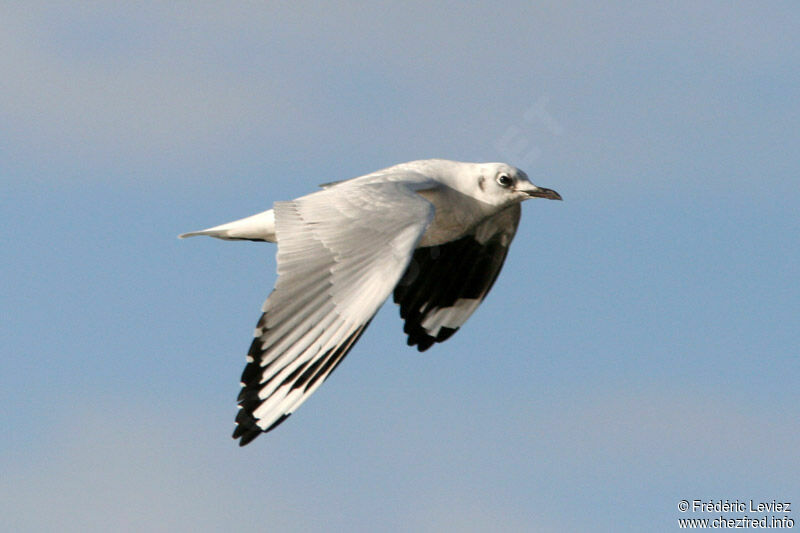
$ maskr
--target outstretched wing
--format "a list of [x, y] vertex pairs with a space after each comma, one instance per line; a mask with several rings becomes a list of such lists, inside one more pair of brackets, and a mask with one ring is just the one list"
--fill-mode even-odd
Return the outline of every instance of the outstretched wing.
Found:
[[406, 272], [394, 291], [394, 302], [400, 305], [400, 313], [405, 322], [404, 331], [408, 336], [408, 345], [417, 347], [418, 351], [424, 351], [437, 342], [441, 342], [453, 335], [475, 310], [491, 288], [501, 269], [519, 222], [521, 210], [518, 203], [484, 220], [473, 232], [458, 240], [436, 246], [418, 248]]
[[433, 217], [433, 206], [402, 183], [386, 182], [335, 187], [323, 190], [290, 202], [275, 203], [275, 226], [278, 245], [277, 264], [278, 278], [274, 289], [264, 304], [242, 376], [242, 389], [238, 398], [239, 410], [233, 435], [243, 445], [282, 422], [315, 391], [347, 354], [405, 271], [419, 240]]

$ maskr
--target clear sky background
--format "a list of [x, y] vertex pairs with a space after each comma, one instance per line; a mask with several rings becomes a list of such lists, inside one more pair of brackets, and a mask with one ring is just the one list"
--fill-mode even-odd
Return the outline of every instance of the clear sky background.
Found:
[[[796, 527], [800, 526], [800, 180], [800, 6], [795, 2], [744, 3], [712, 2], [575, 2], [300, 4], [146, 3], [4, 3], [0, 10], [0, 208], [2, 256], [0, 515], [8, 531], [673, 531], [679, 517], [716, 517], [677, 511], [680, 499], [792, 501]], [[388, 303], [332, 378], [283, 426], [242, 449], [231, 438], [239, 376], [261, 304], [275, 282], [274, 245], [179, 239], [175, 235], [246, 216], [314, 190], [317, 184], [359, 175], [400, 162], [431, 157], [505, 161], [525, 169], [535, 183], [560, 191], [565, 202], [529, 201], [504, 270], [489, 297], [456, 336], [422, 355], [406, 347], [396, 306]]]

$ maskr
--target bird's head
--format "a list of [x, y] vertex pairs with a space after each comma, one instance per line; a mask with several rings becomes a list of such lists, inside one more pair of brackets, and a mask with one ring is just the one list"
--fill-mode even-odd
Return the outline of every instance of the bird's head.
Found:
[[496, 206], [503, 207], [535, 197], [556, 200], [562, 200], [561, 196], [556, 191], [534, 185], [522, 170], [503, 163], [488, 163], [478, 165], [474, 178], [473, 188], [475, 192], [474, 197], [486, 203]]

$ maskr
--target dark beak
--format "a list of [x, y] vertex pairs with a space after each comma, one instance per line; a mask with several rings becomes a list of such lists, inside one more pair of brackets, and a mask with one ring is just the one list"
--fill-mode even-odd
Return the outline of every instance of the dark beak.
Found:
[[534, 189], [525, 191], [530, 197], [535, 197], [548, 199], [555, 200], [563, 200], [559, 193], [553, 190], [545, 188], [539, 187], [535, 187]]

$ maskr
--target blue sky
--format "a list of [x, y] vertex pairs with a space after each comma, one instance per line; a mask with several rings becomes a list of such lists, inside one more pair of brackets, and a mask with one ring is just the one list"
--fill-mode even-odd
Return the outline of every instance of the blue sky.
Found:
[[[793, 1], [746, 6], [722, 2], [651, 4], [564, 2], [466, 6], [461, 3], [243, 5], [142, 3], [137, 6], [36, 2], [0, 8], [0, 216], [3, 226], [2, 414], [0, 514], [14, 531], [212, 531], [242, 529], [277, 531], [371, 530], [396, 531], [668, 531], [680, 517], [710, 517], [676, 510], [680, 499], [790, 501], [800, 506], [800, 362], [800, 216], [800, 71], [800, 9]], [[522, 167], [537, 184], [559, 190], [565, 202], [528, 201], [504, 271], [486, 301], [457, 336], [422, 355], [405, 346], [397, 308], [387, 304], [335, 375], [281, 428], [241, 449], [230, 439], [238, 381], [259, 307], [276, 280], [272, 245], [176, 239], [177, 234], [245, 216], [314, 190], [319, 183], [352, 177], [399, 162], [429, 157], [504, 161]]]

